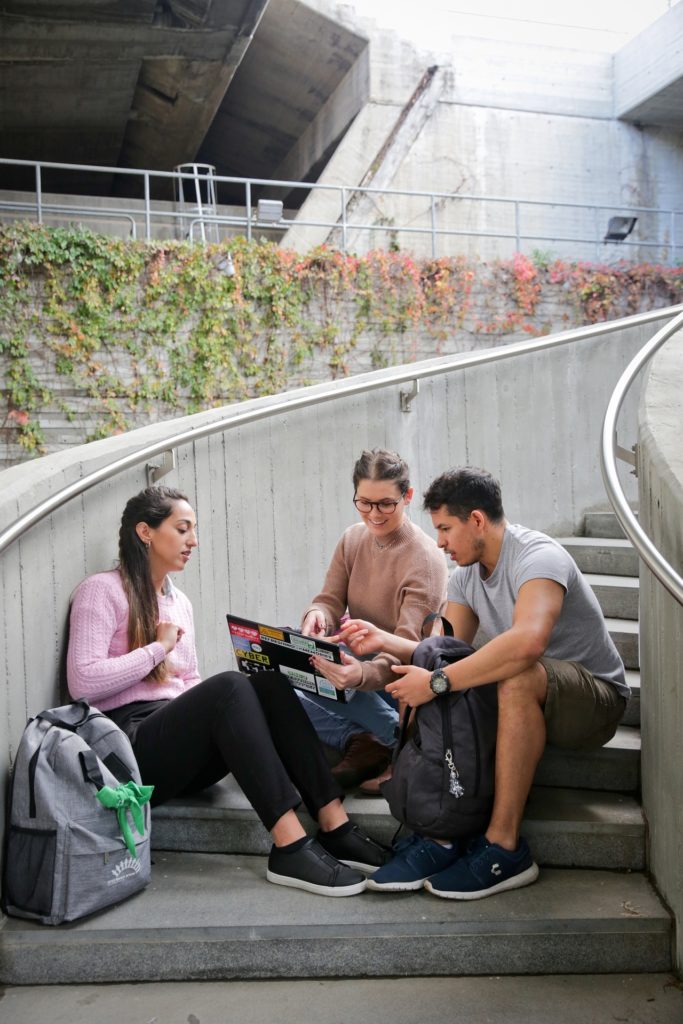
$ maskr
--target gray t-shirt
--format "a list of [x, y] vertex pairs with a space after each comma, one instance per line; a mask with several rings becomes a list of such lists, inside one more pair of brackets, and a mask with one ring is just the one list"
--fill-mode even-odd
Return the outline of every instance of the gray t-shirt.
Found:
[[449, 580], [448, 601], [469, 607], [478, 616], [480, 627], [489, 638], [493, 638], [511, 628], [515, 603], [521, 586], [532, 579], [548, 579], [558, 582], [566, 591], [560, 615], [553, 629], [545, 655], [554, 659], [578, 662], [594, 675], [613, 684], [620, 694], [628, 697], [630, 690], [626, 683], [623, 663], [609, 634], [597, 599], [572, 558], [560, 544], [544, 534], [518, 525], [506, 524], [500, 556], [492, 574], [484, 580], [480, 564], [456, 567]]

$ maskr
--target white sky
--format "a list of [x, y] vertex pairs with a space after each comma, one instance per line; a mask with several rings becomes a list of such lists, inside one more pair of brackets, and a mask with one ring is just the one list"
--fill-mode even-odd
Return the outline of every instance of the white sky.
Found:
[[573, 0], [569, 3], [558, 0], [350, 0], [349, 4], [359, 13], [372, 18], [380, 25], [395, 29], [419, 46], [438, 50], [445, 35], [454, 33], [562, 45], [571, 47], [612, 51], [618, 49], [632, 36], [659, 17], [680, 0]]

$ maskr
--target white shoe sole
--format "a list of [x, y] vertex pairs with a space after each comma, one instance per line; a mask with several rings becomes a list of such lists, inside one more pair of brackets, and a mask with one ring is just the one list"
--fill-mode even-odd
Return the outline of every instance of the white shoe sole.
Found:
[[371, 875], [379, 870], [379, 866], [375, 866], [360, 862], [343, 859], [339, 862], [352, 869], [360, 871], [367, 875]]
[[355, 895], [364, 891], [366, 887], [366, 880], [346, 886], [328, 886], [316, 884], [296, 877], [279, 875], [267, 869], [266, 876], [267, 880], [272, 883], [304, 890], [315, 894], [332, 897], [343, 897]]
[[536, 881], [539, 873], [538, 866], [534, 862], [530, 868], [496, 885], [474, 892], [458, 892], [436, 889], [431, 880], [427, 879], [424, 883], [424, 888], [435, 896], [448, 899], [467, 900], [473, 900], [487, 897], [502, 892], [526, 886]]
[[366, 884], [368, 889], [381, 892], [386, 891], [390, 892], [411, 891], [415, 891], [421, 889], [425, 883], [425, 879], [409, 881], [383, 882], [377, 882], [371, 877], [369, 877]]

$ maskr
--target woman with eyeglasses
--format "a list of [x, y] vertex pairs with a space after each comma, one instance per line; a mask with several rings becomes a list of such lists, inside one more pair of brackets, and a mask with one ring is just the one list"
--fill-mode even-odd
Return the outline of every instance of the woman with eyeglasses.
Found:
[[[365, 890], [365, 876], [385, 862], [386, 850], [350, 822], [342, 804], [343, 791], [330, 774], [325, 754], [287, 679], [273, 671], [248, 677], [230, 670], [203, 680], [199, 675], [191, 603], [171, 581], [171, 574], [184, 570], [197, 545], [195, 513], [182, 492], [164, 487], [150, 487], [128, 500], [119, 530], [119, 562], [117, 568], [88, 577], [76, 589], [71, 606], [67, 669], [68, 685], [72, 698], [84, 698], [108, 715], [129, 736], [144, 782], [154, 786], [153, 805], [203, 789], [232, 773], [273, 838], [266, 875], [268, 881], [328, 896], [351, 896]], [[308, 838], [294, 810], [303, 802], [318, 825], [316, 838]]]
[[[335, 635], [345, 614], [370, 621], [399, 635], [419, 641], [424, 616], [441, 610], [446, 601], [447, 565], [434, 540], [408, 518], [407, 511], [413, 495], [407, 463], [397, 454], [384, 449], [363, 450], [353, 469], [353, 502], [362, 520], [346, 529], [336, 546], [322, 589], [302, 616], [302, 633], [317, 636]], [[382, 688], [395, 677], [390, 668], [398, 660], [382, 653], [363, 661], [342, 652], [342, 666], [318, 658], [314, 659], [316, 670], [347, 695], [347, 702], [339, 705], [323, 697], [300, 696], [320, 738], [343, 755], [340, 763], [331, 770], [344, 789], [360, 785], [368, 793], [379, 793], [378, 777], [389, 767], [395, 739], [399, 713], [395, 704]]]

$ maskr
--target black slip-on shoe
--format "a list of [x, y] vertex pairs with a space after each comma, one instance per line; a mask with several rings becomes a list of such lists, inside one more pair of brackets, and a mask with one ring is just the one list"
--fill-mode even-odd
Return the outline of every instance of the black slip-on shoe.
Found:
[[301, 889], [317, 894], [336, 897], [349, 896], [360, 893], [366, 888], [366, 879], [361, 873], [346, 866], [329, 853], [314, 838], [309, 838], [300, 848], [288, 854], [275, 846], [271, 848], [266, 876], [267, 880], [274, 883]]
[[368, 874], [372, 874], [385, 864], [392, 855], [392, 850], [367, 835], [357, 824], [353, 824], [352, 828], [341, 835], [319, 831], [316, 838], [322, 847], [340, 862], [350, 867]]

